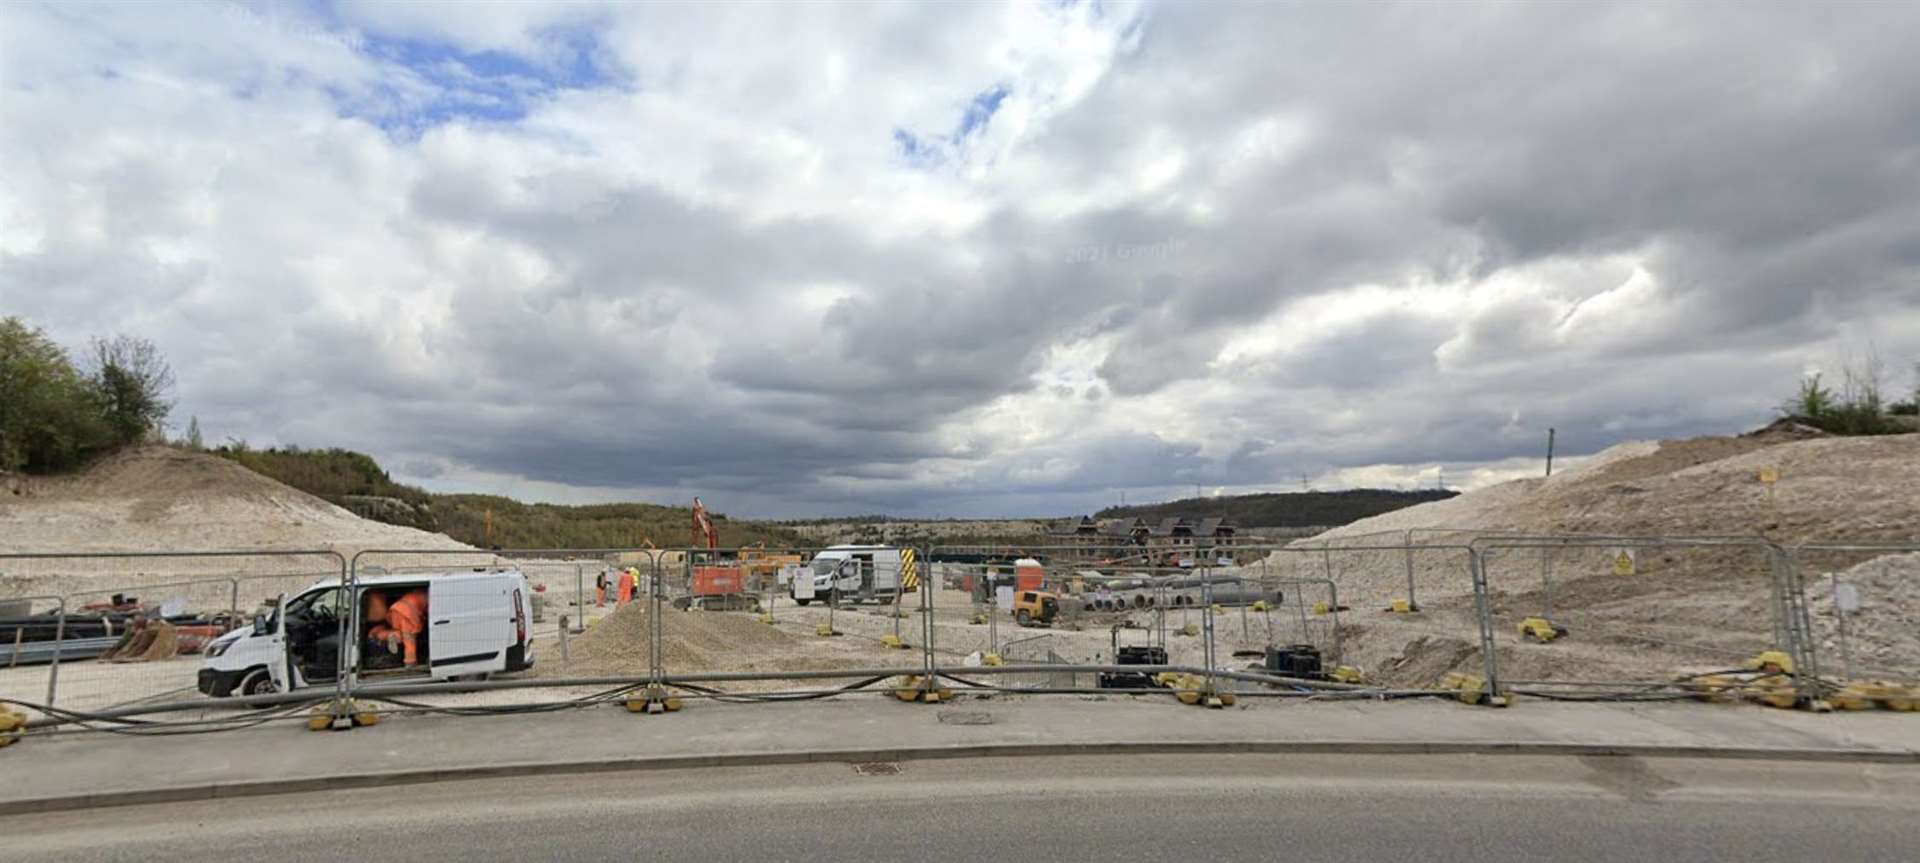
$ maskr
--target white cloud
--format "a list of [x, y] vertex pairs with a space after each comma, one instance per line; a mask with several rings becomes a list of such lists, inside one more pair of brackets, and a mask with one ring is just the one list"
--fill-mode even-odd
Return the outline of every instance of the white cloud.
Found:
[[[0, 312], [25, 315], [71, 345], [112, 330], [154, 337], [180, 370], [180, 413], [199, 415], [210, 438], [360, 447], [426, 481], [573, 500], [708, 495], [729, 512], [1065, 512], [1144, 494], [1341, 484], [1417, 485], [1437, 466], [1473, 485], [1524, 471], [1548, 424], [1575, 453], [1631, 437], [1725, 431], [1761, 421], [1801, 367], [1870, 341], [1898, 372], [1920, 349], [1920, 263], [1911, 244], [1920, 174], [1907, 153], [1920, 76], [1880, 15], [1765, 13], [1725, 40], [1717, 10], [1506, 9], [1502, 10], [1005, 4], [782, 6], [348, 3], [329, 8], [6, 5], [0, 16]], [[985, 123], [963, 121], [991, 93], [1003, 93]], [[1459, 31], [1437, 40], [1434, 15]]]

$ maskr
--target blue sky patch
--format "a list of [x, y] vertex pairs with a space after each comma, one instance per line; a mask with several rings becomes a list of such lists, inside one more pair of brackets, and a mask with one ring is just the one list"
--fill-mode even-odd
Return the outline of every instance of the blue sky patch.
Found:
[[587, 28], [568, 28], [538, 34], [542, 57], [527, 57], [500, 51], [466, 52], [447, 42], [363, 35], [360, 51], [381, 62], [404, 68], [407, 74], [388, 75], [368, 93], [350, 95], [335, 91], [342, 113], [370, 120], [391, 133], [411, 136], [437, 125], [460, 120], [505, 124], [523, 119], [535, 105], [563, 91], [587, 89], [618, 83], [600, 63], [596, 36]]
[[956, 140], [962, 140], [987, 125], [1009, 93], [1009, 88], [1005, 85], [997, 85], [976, 96], [968, 106], [962, 117], [959, 127], [954, 136]]
[[945, 135], [918, 135], [906, 129], [896, 127], [891, 134], [898, 152], [911, 165], [922, 168], [930, 167], [944, 160], [962, 147], [988, 125], [1010, 93], [1010, 86], [1003, 84], [996, 85], [979, 93], [967, 104], [953, 132]]

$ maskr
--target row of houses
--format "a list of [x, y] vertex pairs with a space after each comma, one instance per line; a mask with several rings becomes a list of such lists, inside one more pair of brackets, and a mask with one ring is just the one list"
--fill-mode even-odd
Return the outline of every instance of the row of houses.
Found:
[[1148, 556], [1172, 561], [1186, 555], [1186, 551], [1197, 544], [1203, 547], [1229, 547], [1235, 544], [1236, 525], [1231, 519], [1216, 517], [1193, 519], [1175, 516], [1152, 523], [1140, 518], [1095, 519], [1089, 516], [1051, 522], [1047, 527], [1048, 546], [1086, 547], [1088, 551], [1078, 556], [1091, 560], [1114, 557], [1113, 552], [1133, 548], [1147, 549]]

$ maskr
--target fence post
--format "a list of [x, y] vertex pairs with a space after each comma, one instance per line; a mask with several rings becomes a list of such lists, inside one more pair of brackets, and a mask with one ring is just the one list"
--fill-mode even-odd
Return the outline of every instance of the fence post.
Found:
[[[357, 652], [358, 644], [352, 635], [359, 631], [358, 622], [359, 604], [355, 592], [360, 553], [356, 553], [351, 562], [341, 557], [341, 591], [347, 607], [339, 617], [340, 628], [336, 673], [336, 702], [334, 707], [336, 717], [346, 715], [358, 682], [354, 663], [349, 662], [349, 656]], [[285, 621], [285, 610], [280, 609], [281, 620]], [[288, 681], [290, 686], [293, 678], [289, 667]], [[282, 633], [288, 631], [283, 624]]]
[[1000, 649], [997, 636], [998, 602], [997, 580], [991, 563], [982, 563], [982, 578], [985, 583], [987, 598], [986, 604], [989, 628], [989, 646], [990, 652], [998, 653]]
[[[1787, 649], [1796, 662], [1795, 681], [1804, 697], [1819, 699], [1822, 694], [1819, 683], [1818, 649], [1814, 635], [1804, 581], [1799, 571], [1797, 560], [1787, 550], [1769, 541], [1765, 545], [1775, 563], [1776, 583], [1783, 583], [1783, 610], [1786, 616], [1785, 625], [1789, 638]], [[1812, 681], [1811, 685], [1803, 685], [1803, 681]]]
[[1542, 545], [1539, 550], [1543, 589], [1544, 619], [1551, 625], [1554, 621], [1554, 611], [1551, 587], [1551, 550], [1547, 545]]
[[[665, 599], [664, 572], [659, 559], [665, 552], [656, 552], [654, 556], [654, 575], [649, 617], [650, 641], [650, 658], [649, 683], [655, 686], [664, 685], [664, 615]], [[683, 555], [683, 574], [690, 584], [692, 578], [694, 550], [690, 546]]]
[[1407, 579], [1407, 589], [1408, 607], [1410, 611], [1417, 611], [1418, 607], [1415, 595], [1415, 567], [1413, 541], [1413, 528], [1405, 530], [1405, 567]]
[[1838, 588], [1840, 584], [1837, 573], [1829, 572], [1829, 591], [1833, 601], [1837, 624], [1838, 645], [1841, 657], [1842, 680], [1851, 681], [1853, 677], [1851, 656], [1848, 635], [1847, 619], [1848, 613], [1844, 605], [1840, 602]]
[[61, 597], [56, 600], [58, 604], [58, 609], [53, 654], [50, 663], [46, 703], [48, 707], [54, 706], [57, 693], [57, 688], [61, 643], [64, 639], [66, 616], [67, 612], [65, 598]]
[[[575, 604], [576, 612], [574, 616], [575, 634], [584, 633], [585, 629], [587, 613], [584, 601], [584, 565], [576, 563], [576, 599]], [[567, 629], [564, 624], [561, 629]]]
[[[1201, 564], [1202, 610], [1204, 634], [1203, 656], [1206, 666], [1206, 692], [1211, 696], [1215, 691], [1215, 680], [1214, 676], [1216, 661], [1215, 630], [1213, 609], [1213, 596], [1211, 580], [1211, 567]], [[1200, 564], [1197, 548], [1195, 548], [1196, 564]]]
[[919, 577], [923, 616], [923, 631], [925, 674], [928, 686], [937, 688], [937, 663], [934, 652], [934, 623], [933, 606], [935, 597], [931, 565], [931, 545], [922, 549], [924, 553], [916, 565], [916, 571]]
[[1480, 624], [1480, 633], [1487, 690], [1489, 698], [1497, 698], [1500, 694], [1497, 671], [1496, 649], [1489, 601], [1484, 558], [1477, 548], [1469, 548], [1470, 564], [1476, 609]]
[[1336, 662], [1344, 661], [1343, 638], [1340, 627], [1340, 605], [1338, 599], [1337, 584], [1329, 578], [1328, 583], [1333, 647]]

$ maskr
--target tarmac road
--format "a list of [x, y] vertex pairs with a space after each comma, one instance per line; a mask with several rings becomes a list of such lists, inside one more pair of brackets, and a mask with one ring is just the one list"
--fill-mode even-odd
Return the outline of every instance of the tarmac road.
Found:
[[1614, 757], [1262, 755], [1095, 757], [913, 761], [877, 776], [838, 764], [493, 779], [0, 817], [0, 859], [23, 861], [222, 859], [291, 861], [686, 860], [899, 861], [942, 860], [1132, 860], [1603, 861], [1699, 861], [1912, 860], [1920, 846], [1920, 769], [1915, 766]]

